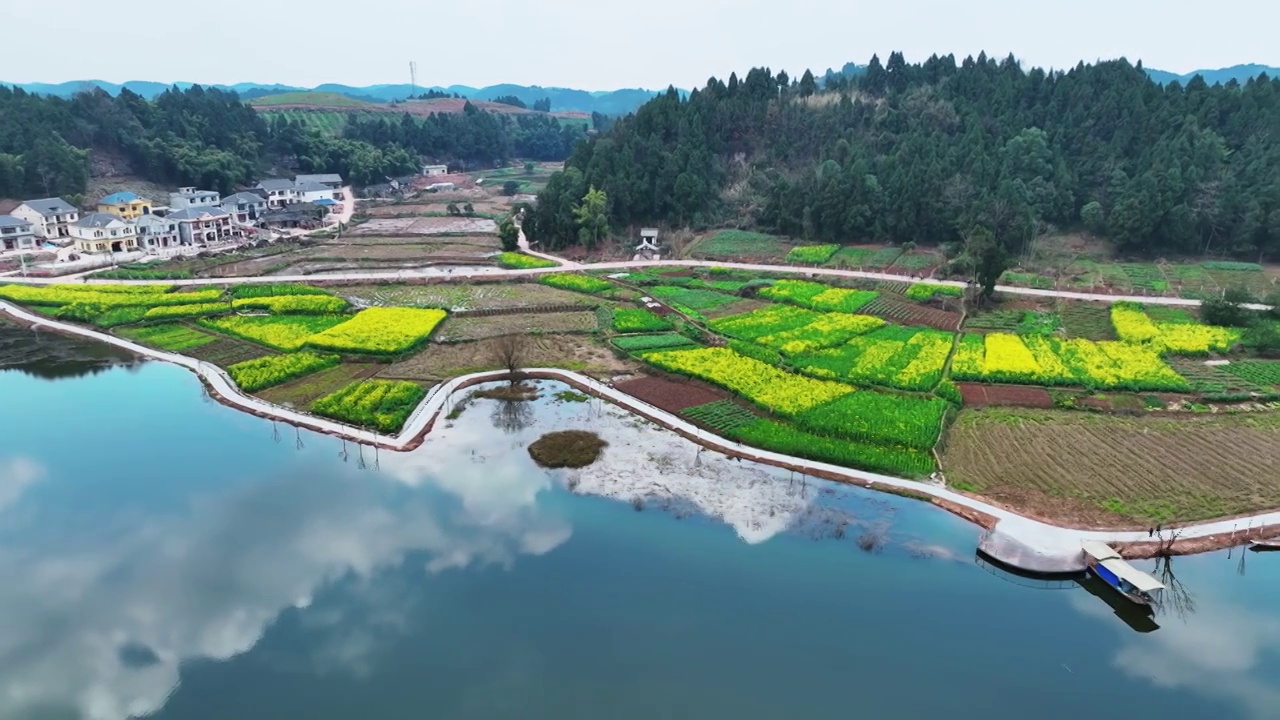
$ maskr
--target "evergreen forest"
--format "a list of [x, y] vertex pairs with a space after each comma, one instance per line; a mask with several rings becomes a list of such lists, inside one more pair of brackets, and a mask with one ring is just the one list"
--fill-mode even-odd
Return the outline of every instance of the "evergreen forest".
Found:
[[1209, 86], [1199, 79], [1162, 86], [1149, 79], [1141, 67], [1120, 59], [1061, 71], [1024, 70], [1016, 59], [934, 57], [915, 65], [894, 52], [884, 64], [875, 56], [861, 75], [830, 74], [819, 83], [809, 71], [798, 79], [762, 67], [724, 81], [713, 78], [683, 99], [674, 89], [658, 96], [606, 132], [578, 145], [562, 171], [550, 179], [525, 230], [552, 249], [585, 239], [579, 218], [583, 199], [595, 188], [606, 196], [608, 222], [616, 229], [651, 223], [693, 227], [738, 226], [820, 242], [915, 242], [969, 249], [969, 258], [1013, 254], [1040, 233], [1082, 227], [1112, 239], [1121, 253], [1136, 255], [1207, 255], [1273, 258], [1280, 252], [1280, 79], [1261, 76], [1247, 82]]

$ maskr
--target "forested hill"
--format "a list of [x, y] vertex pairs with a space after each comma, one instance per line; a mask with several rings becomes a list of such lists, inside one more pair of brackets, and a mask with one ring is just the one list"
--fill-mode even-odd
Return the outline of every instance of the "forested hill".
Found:
[[910, 66], [895, 52], [883, 66], [876, 57], [856, 78], [837, 78], [821, 90], [809, 72], [798, 80], [760, 68], [724, 81], [713, 79], [683, 100], [673, 91], [656, 98], [604, 135], [581, 144], [541, 195], [529, 232], [552, 247], [573, 243], [579, 234], [574, 209], [593, 185], [607, 193], [609, 219], [614, 228], [657, 222], [678, 226], [740, 225], [821, 241], [961, 242], [979, 235], [1012, 249], [1046, 228], [1083, 225], [1113, 238], [1123, 251], [1150, 254], [1230, 253], [1253, 257], [1280, 253], [1280, 80], [1263, 76], [1242, 85], [1207, 86], [1202, 80], [1160, 86], [1125, 60], [1078, 67], [1065, 72], [1023, 71], [1015, 60], [937, 58]]
[[272, 171], [337, 172], [360, 186], [417, 171], [420, 157], [439, 162], [463, 161], [488, 166], [516, 157], [563, 160], [585, 132], [582, 123], [562, 126], [550, 117], [512, 118], [479, 111], [468, 104], [459, 114], [384, 118], [351, 123], [343, 137], [334, 137], [281, 117], [268, 123], [233, 92], [205, 88], [171, 89], [149, 100], [126, 89], [114, 97], [98, 88], [66, 98], [33, 94], [0, 86], [0, 197], [25, 198], [61, 195], [75, 201], [85, 190], [94, 154], [127, 164], [127, 171], [145, 180], [174, 185], [194, 185], [226, 192]]

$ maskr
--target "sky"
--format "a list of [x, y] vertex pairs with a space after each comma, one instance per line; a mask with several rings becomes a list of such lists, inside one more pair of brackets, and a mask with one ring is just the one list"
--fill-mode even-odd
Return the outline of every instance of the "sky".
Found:
[[[356, 85], [409, 82], [409, 61], [417, 61], [419, 85], [485, 85], [509, 83], [605, 90], [629, 87], [702, 86], [708, 78], [764, 66], [798, 75], [807, 67], [818, 73], [899, 49], [912, 62], [937, 54], [1017, 56], [1028, 66], [1063, 68], [1078, 63], [1124, 56], [1154, 68], [1182, 73], [1247, 63], [1280, 65], [1280, 3], [1273, 0], [1118, 0], [1080, 0], [1070, 3], [1037, 3], [1026, 0], [896, 0], [732, 0], [492, 0], [483, 3], [433, 0], [310, 0], [304, 4], [235, 0], [198, 3], [140, 0], [109, 7], [98, 0], [0, 1], [0, 27], [29, 29], [7, 34], [0, 58], [0, 81], [55, 82], [86, 79], [216, 83], [255, 82], [310, 86], [328, 82]], [[184, 18], [178, 8], [193, 8]]]

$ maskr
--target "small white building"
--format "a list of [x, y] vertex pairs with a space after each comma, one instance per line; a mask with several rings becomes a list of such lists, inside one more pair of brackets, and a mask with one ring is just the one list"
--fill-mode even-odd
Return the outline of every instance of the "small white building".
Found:
[[336, 190], [328, 185], [316, 182], [300, 182], [295, 185], [294, 191], [299, 202], [315, 202], [319, 200], [335, 200], [337, 195]]
[[215, 191], [199, 190], [194, 187], [184, 187], [175, 192], [170, 193], [170, 206], [172, 210], [177, 211], [188, 209], [206, 209], [217, 208], [221, 202], [220, 193]]
[[231, 215], [234, 222], [244, 225], [254, 223], [260, 215], [266, 211], [268, 206], [267, 200], [256, 194], [248, 192], [239, 192], [222, 200], [221, 208]]
[[34, 232], [34, 227], [32, 223], [23, 219], [8, 215], [0, 215], [0, 251], [6, 251], [36, 249], [39, 244]]
[[38, 237], [55, 241], [62, 239], [64, 244], [69, 241], [71, 224], [79, 220], [79, 210], [61, 198], [49, 198], [25, 201], [12, 211], [12, 216], [31, 223], [34, 234]]
[[424, 165], [422, 169], [422, 175], [429, 177], [441, 176], [449, 174], [447, 165]]
[[330, 173], [328, 174], [311, 174], [297, 175], [295, 179], [295, 184], [299, 186], [310, 183], [316, 183], [327, 187], [332, 190], [338, 190], [342, 188], [343, 182], [341, 175]]
[[106, 213], [88, 213], [70, 225], [69, 229], [76, 248], [85, 253], [108, 252], [125, 252], [137, 249], [135, 225], [114, 215]]
[[176, 247], [180, 244], [180, 240], [177, 222], [169, 217], [163, 217], [152, 214], [140, 217], [135, 222], [137, 242], [140, 249], [153, 253], [166, 248]]

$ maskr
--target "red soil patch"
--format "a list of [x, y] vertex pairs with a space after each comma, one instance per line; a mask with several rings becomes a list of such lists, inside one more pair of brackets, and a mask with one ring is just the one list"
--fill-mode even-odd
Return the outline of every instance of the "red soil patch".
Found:
[[956, 383], [963, 396], [965, 407], [1008, 406], [1015, 406], [1039, 408], [1053, 408], [1053, 400], [1048, 391], [1042, 388], [1011, 385], [985, 385], [973, 383]]
[[616, 389], [668, 412], [677, 413], [688, 408], [724, 399], [730, 396], [726, 393], [701, 384], [685, 381], [678, 381], [657, 377], [648, 376], [624, 382], [615, 385]]

